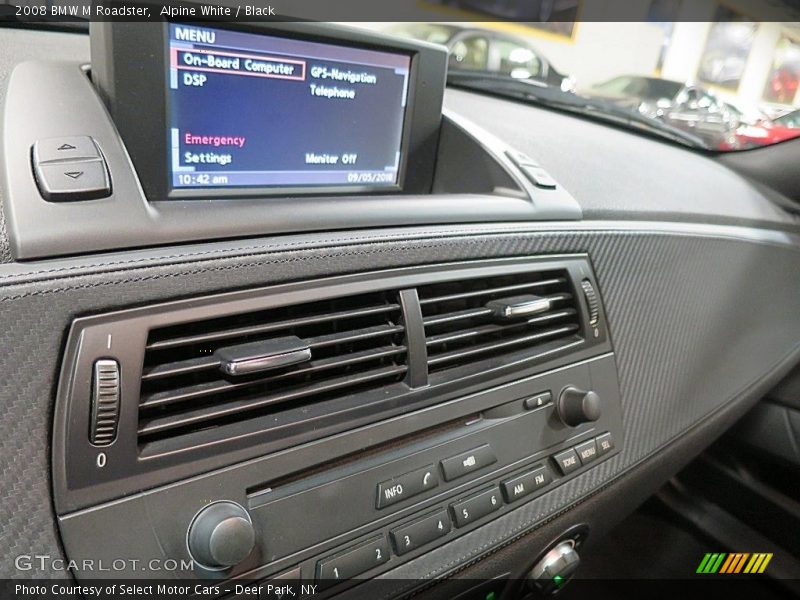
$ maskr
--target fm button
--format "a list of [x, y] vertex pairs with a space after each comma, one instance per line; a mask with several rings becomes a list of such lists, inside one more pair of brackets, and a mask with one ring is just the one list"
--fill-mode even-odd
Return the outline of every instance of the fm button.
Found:
[[439, 482], [434, 465], [428, 465], [421, 468], [378, 484], [376, 507], [381, 509], [438, 486]]

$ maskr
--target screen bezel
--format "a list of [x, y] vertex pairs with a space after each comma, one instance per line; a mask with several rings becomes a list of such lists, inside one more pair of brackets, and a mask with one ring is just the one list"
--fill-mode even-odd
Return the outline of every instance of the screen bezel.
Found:
[[[92, 73], [125, 143], [148, 200], [241, 199], [285, 196], [377, 195], [403, 193], [429, 193], [432, 185], [448, 53], [443, 47], [386, 37], [366, 31], [323, 23], [262, 23], [234, 24], [194, 19], [176, 23], [274, 36], [407, 55], [410, 59], [408, 98], [404, 114], [397, 182], [393, 185], [348, 185], [173, 188], [170, 168], [168, 106], [169, 24], [111, 22], [92, 24]], [[142, 107], [154, 107], [143, 115]]]

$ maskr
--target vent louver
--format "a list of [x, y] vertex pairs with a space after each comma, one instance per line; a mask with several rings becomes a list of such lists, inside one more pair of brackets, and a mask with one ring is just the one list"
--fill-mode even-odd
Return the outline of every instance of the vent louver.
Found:
[[434, 373], [461, 366], [524, 351], [534, 354], [580, 343], [581, 322], [568, 272], [564, 270], [552, 270], [439, 283], [419, 287], [418, 292], [425, 329], [429, 372]]
[[[145, 353], [139, 406], [138, 439], [141, 444], [273, 414], [279, 411], [377, 389], [403, 379], [407, 369], [402, 313], [397, 292], [387, 291], [280, 307], [150, 330]], [[253, 342], [278, 343], [288, 338], [302, 342], [312, 355], [304, 362], [237, 376], [224, 373], [219, 356], [227, 349], [257, 347]]]

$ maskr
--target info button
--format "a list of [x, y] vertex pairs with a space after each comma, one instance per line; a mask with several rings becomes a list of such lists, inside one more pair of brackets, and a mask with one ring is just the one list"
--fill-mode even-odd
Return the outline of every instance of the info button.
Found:
[[434, 465], [429, 465], [381, 483], [377, 487], [377, 495], [376, 508], [381, 509], [438, 486], [438, 477]]

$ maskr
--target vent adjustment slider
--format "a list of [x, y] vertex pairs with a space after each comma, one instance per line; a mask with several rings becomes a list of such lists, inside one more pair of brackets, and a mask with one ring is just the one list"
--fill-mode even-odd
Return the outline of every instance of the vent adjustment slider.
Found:
[[295, 336], [289, 336], [267, 340], [241, 344], [217, 349], [213, 355], [220, 361], [220, 370], [226, 374], [232, 376], [246, 375], [303, 363], [311, 360], [311, 351], [307, 343]]

